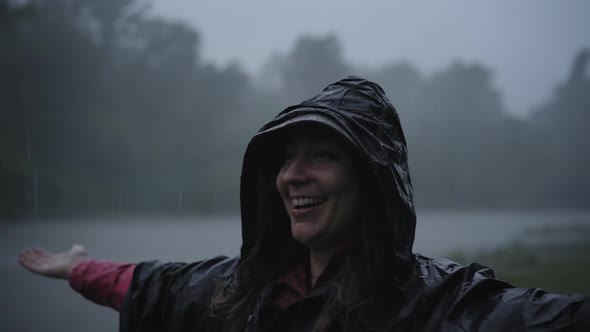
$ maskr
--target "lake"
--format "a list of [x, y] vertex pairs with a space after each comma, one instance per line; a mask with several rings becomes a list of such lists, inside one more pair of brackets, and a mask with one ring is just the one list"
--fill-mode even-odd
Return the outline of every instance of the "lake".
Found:
[[[26, 271], [17, 264], [17, 254], [26, 247], [41, 247], [51, 251], [68, 250], [72, 243], [84, 244], [92, 257], [128, 262], [155, 259], [181, 261], [192, 261], [221, 254], [234, 255], [238, 253], [241, 241], [239, 218], [235, 216], [211, 216], [183, 217], [167, 216], [159, 217], [112, 219], [67, 219], [41, 220], [32, 222], [0, 224], [0, 271], [2, 275], [0, 286], [0, 311], [2, 315], [0, 330], [25, 332], [30, 331], [118, 331], [118, 316], [115, 311], [92, 304], [70, 289], [66, 282], [39, 277]], [[427, 212], [419, 212], [414, 251], [429, 256], [444, 256], [451, 252], [460, 251], [471, 253], [516, 242], [546, 241], [548, 236], [540, 236], [531, 230], [552, 227], [565, 227], [575, 225], [590, 227], [590, 212], [559, 211], [555, 212]], [[554, 241], [575, 241], [577, 234], [557, 234], [548, 238]]]

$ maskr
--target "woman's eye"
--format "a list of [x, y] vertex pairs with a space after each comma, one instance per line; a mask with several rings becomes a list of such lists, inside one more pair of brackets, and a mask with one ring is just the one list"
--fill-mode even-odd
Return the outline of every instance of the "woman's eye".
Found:
[[296, 153], [295, 149], [292, 145], [288, 144], [287, 145], [283, 147], [282, 152], [281, 150], [283, 160], [288, 160], [293, 159]]
[[294, 153], [289, 153], [287, 152], [283, 154], [283, 161], [285, 162], [293, 159], [294, 157]]
[[330, 151], [322, 150], [318, 151], [314, 154], [315, 159], [319, 160], [320, 161], [332, 161], [337, 159], [337, 155], [334, 153]]
[[281, 168], [283, 168], [287, 166], [295, 157], [295, 155], [293, 152], [285, 151], [284, 151], [281, 157], [282, 157], [281, 162]]

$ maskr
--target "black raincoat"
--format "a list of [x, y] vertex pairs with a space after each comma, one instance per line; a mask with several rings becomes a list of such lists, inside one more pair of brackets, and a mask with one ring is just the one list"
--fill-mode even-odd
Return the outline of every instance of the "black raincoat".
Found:
[[[298, 105], [287, 108], [258, 132], [251, 141], [244, 156], [241, 181], [242, 245], [241, 256], [235, 258], [219, 257], [191, 264], [149, 262], [138, 264], [121, 315], [121, 331], [195, 331], [202, 330], [210, 299], [219, 280], [228, 280], [242, 257], [246, 257], [255, 245], [262, 245], [264, 226], [257, 222], [276, 207], [274, 176], [264, 164], [269, 162], [267, 146], [273, 134], [293, 124], [305, 121], [317, 123], [330, 127], [351, 143], [358, 153], [375, 183], [375, 190], [381, 200], [383, 229], [387, 229], [386, 237], [392, 244], [394, 255], [413, 268], [404, 291], [404, 302], [401, 308], [392, 309], [391, 318], [382, 328], [387, 331], [590, 331], [590, 299], [584, 296], [548, 294], [541, 290], [516, 288], [495, 278], [492, 269], [476, 264], [463, 266], [447, 260], [426, 258], [412, 252], [416, 220], [407, 160], [406, 144], [397, 113], [379, 86], [363, 79], [352, 77], [329, 85], [322, 93]], [[288, 308], [274, 327], [278, 331], [309, 331], [320, 313], [326, 297], [333, 295], [334, 289], [329, 282]], [[268, 304], [271, 284], [261, 292], [245, 325], [247, 331], [259, 331], [259, 310]], [[271, 252], [273, 243], [266, 243], [266, 248]]]

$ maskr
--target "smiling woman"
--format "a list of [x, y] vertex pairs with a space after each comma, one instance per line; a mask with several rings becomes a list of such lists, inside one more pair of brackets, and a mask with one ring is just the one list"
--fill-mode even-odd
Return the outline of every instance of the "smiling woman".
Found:
[[335, 254], [350, 245], [355, 238], [353, 232], [360, 222], [359, 217], [360, 194], [358, 176], [352, 154], [343, 140], [333, 133], [331, 128], [318, 126], [312, 123], [298, 125], [287, 133], [287, 142], [284, 146], [284, 160], [276, 179], [276, 185], [290, 220], [292, 237], [299, 243], [310, 249], [310, 260], [309, 264], [311, 284], [313, 286], [324, 269]]
[[288, 134], [288, 142], [284, 148], [285, 160], [279, 171], [276, 180], [276, 184], [291, 222], [291, 229], [294, 239], [314, 251], [329, 251], [337, 244], [345, 239], [351, 239], [351, 233], [354, 222], [359, 222], [359, 186], [353, 158], [340, 140], [336, 140], [335, 136], [328, 133], [331, 129], [307, 125], [299, 125]]
[[433, 259], [412, 253], [416, 220], [404, 134], [396, 111], [378, 85], [360, 78], [350, 77], [330, 85], [315, 97], [287, 108], [265, 125], [251, 140], [244, 156], [241, 181], [242, 248], [240, 256], [234, 258], [220, 257], [188, 264], [151, 262], [129, 265], [87, 259], [83, 247], [76, 246], [68, 253], [53, 255], [40, 250], [25, 251], [20, 258], [21, 264], [35, 273], [70, 280], [71, 286], [92, 300], [121, 310], [121, 331], [501, 331], [552, 330], [587, 331], [590, 327], [590, 302], [586, 296], [548, 294], [538, 289], [520, 289], [496, 278], [492, 270], [476, 263], [465, 266], [443, 259]]

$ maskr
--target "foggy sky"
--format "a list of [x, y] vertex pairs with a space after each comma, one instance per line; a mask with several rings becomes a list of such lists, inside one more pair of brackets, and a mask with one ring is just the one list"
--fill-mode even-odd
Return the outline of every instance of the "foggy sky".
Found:
[[183, 21], [197, 28], [202, 38], [201, 51], [205, 61], [223, 65], [236, 60], [251, 74], [256, 74], [272, 53], [287, 53], [298, 36], [308, 33], [316, 35], [335, 33], [343, 44], [345, 59], [355, 65], [373, 67], [393, 62], [410, 61], [427, 75], [443, 69], [455, 61], [482, 63], [495, 71], [494, 85], [499, 87], [509, 111], [522, 116], [533, 106], [546, 101], [558, 82], [564, 80], [575, 55], [583, 47], [590, 47], [590, 1], [583, 0], [569, 1], [506, 0], [486, 1], [414, 1], [302, 0], [294, 1], [272, 0], [229, 1], [225, 0], [154, 0], [153, 15]]

